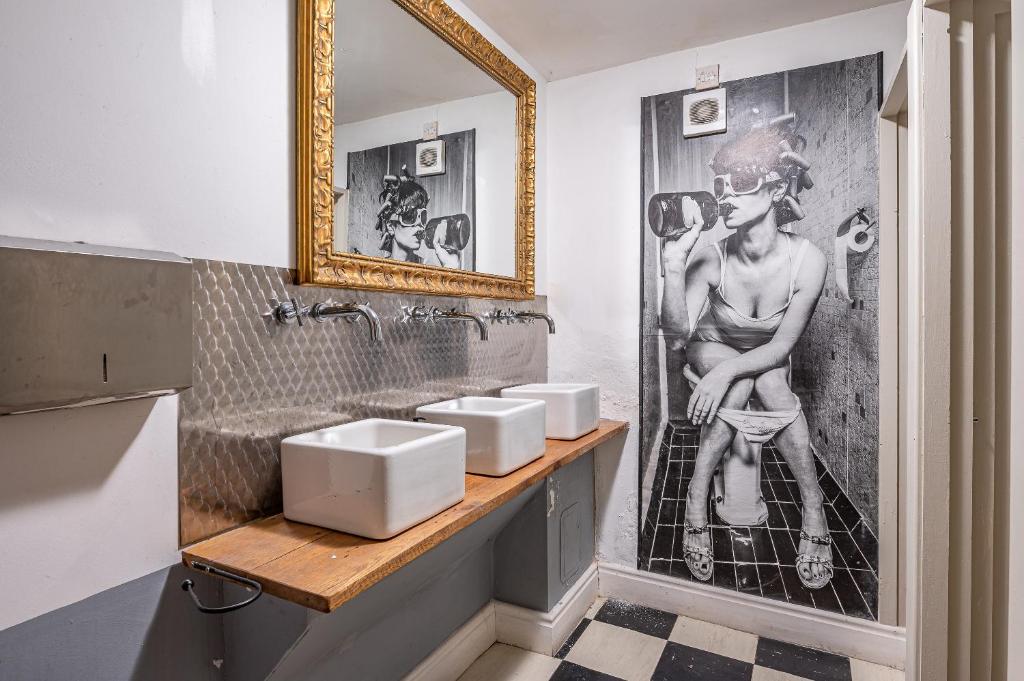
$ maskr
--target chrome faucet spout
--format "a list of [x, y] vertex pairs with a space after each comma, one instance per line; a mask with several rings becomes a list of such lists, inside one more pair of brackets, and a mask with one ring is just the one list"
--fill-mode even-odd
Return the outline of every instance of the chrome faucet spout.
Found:
[[527, 311], [519, 311], [514, 313], [517, 317], [527, 319], [543, 319], [547, 324], [549, 334], [555, 334], [556, 330], [554, 321], [552, 317], [544, 313]]
[[452, 309], [445, 310], [435, 307], [429, 308], [425, 306], [404, 306], [402, 310], [400, 321], [404, 322], [433, 323], [439, 320], [456, 321], [465, 321], [474, 323], [477, 327], [482, 341], [488, 341], [488, 330], [484, 316]]
[[497, 308], [486, 316], [492, 321], [507, 324], [531, 322], [539, 319], [545, 321], [548, 327], [549, 334], [554, 334], [556, 331], [555, 323], [552, 317], [545, 313], [539, 312], [514, 310], [513, 308], [503, 309]]
[[341, 304], [327, 303], [317, 303], [310, 308], [309, 316], [319, 323], [332, 318], [340, 318], [353, 319], [361, 316], [368, 324], [370, 342], [380, 342], [382, 338], [381, 322], [376, 312], [367, 304], [345, 303]]
[[485, 341], [489, 340], [487, 325], [484, 316], [468, 312], [464, 312], [453, 309], [445, 311], [446, 310], [435, 309], [434, 316], [441, 319], [470, 321], [476, 324], [479, 331], [480, 340]]

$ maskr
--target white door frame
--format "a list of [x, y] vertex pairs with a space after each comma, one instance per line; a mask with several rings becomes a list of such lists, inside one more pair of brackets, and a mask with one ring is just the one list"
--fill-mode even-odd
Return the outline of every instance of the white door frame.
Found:
[[[899, 314], [907, 336], [905, 371], [900, 387], [906, 415], [903, 442], [907, 465], [905, 542], [907, 681], [980, 680], [1002, 681], [1019, 672], [1023, 645], [1013, 639], [1021, 614], [1020, 527], [1024, 504], [1020, 497], [1021, 461], [1010, 453], [1024, 446], [1024, 424], [1010, 412], [1021, 410], [1012, 397], [1024, 395], [1024, 377], [1019, 377], [1021, 333], [1013, 334], [1024, 284], [1009, 271], [1024, 249], [1010, 237], [1008, 176], [1020, 188], [1022, 127], [1018, 122], [1010, 135], [1008, 120], [1023, 110], [1006, 104], [1013, 61], [1021, 65], [1020, 50], [1009, 60], [1008, 3], [1002, 0], [913, 0], [908, 18], [907, 71], [908, 134], [907, 181], [906, 304]], [[1014, 147], [1012, 167], [1004, 152], [1007, 145]], [[1015, 219], [1022, 217], [1019, 202], [1012, 207]], [[1020, 90], [1013, 93], [1016, 105], [1022, 101]]]
[[901, 529], [906, 521], [903, 507], [906, 497], [904, 478], [906, 467], [900, 442], [905, 426], [906, 415], [902, 407], [900, 384], [905, 381], [906, 352], [900, 315], [906, 304], [905, 268], [900, 268], [900, 254], [906, 247], [906, 213], [900, 202], [906, 197], [907, 75], [907, 57], [904, 49], [896, 74], [886, 91], [879, 118], [879, 178], [880, 182], [878, 235], [880, 252], [879, 311], [879, 468], [878, 473], [879, 495], [879, 623], [905, 627], [903, 600], [905, 592], [902, 566], [905, 562]]
[[952, 210], [950, 192], [952, 184], [949, 13], [914, 0], [908, 18], [908, 134], [907, 308], [903, 313], [908, 345], [906, 374], [908, 378], [903, 391], [907, 416], [905, 449], [907, 464], [907, 654], [906, 679], [940, 681], [947, 678], [949, 544], [951, 297], [951, 232]]

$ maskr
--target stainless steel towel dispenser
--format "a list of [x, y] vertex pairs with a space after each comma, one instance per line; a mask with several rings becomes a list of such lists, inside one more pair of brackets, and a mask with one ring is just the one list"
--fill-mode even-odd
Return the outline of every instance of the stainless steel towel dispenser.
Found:
[[192, 385], [192, 266], [190, 260], [168, 253], [0, 236], [0, 300], [3, 304], [3, 320], [0, 335], [0, 415], [20, 413], [174, 393]]

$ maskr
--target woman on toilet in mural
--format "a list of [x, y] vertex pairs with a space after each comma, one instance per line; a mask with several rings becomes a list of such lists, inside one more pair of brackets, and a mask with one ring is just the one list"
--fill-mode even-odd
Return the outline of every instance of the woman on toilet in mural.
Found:
[[[702, 427], [694, 472], [687, 492], [684, 527], [684, 558], [693, 576], [705, 582], [713, 576], [713, 558], [708, 513], [708, 496], [713, 474], [738, 431], [754, 443], [772, 439], [795, 476], [802, 500], [802, 525], [796, 565], [799, 578], [806, 587], [819, 590], [831, 580], [833, 568], [830, 539], [807, 426], [798, 398], [789, 387], [790, 355], [804, 331], [821, 295], [827, 270], [826, 256], [804, 237], [780, 229], [784, 224], [805, 217], [796, 194], [812, 185], [806, 173], [809, 164], [798, 154], [800, 138], [791, 129], [791, 117], [755, 129], [719, 149], [711, 162], [715, 193], [726, 228], [735, 230], [726, 238], [691, 253], [705, 227], [699, 205], [688, 197], [683, 199], [682, 209], [685, 232], [663, 243], [664, 285], [662, 324], [664, 332], [685, 340], [672, 349], [685, 349], [687, 377], [695, 384], [686, 412], [691, 422]], [[761, 410], [748, 411], [748, 402], [754, 397]]]

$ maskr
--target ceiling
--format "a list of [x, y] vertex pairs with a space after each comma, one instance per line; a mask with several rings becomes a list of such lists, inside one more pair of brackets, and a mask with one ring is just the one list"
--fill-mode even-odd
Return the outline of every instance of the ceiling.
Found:
[[379, 0], [337, 0], [335, 15], [335, 122], [340, 125], [502, 90], [500, 85], [396, 4]]
[[550, 81], [677, 51], [883, 5], [894, 0], [461, 0]]

